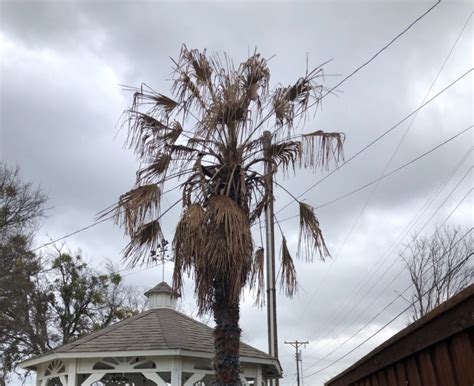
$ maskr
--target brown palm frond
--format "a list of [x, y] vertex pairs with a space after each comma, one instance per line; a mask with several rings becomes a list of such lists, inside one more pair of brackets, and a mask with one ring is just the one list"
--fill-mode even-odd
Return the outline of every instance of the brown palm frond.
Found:
[[313, 261], [313, 252], [318, 251], [320, 258], [323, 260], [330, 255], [326, 245], [317, 219], [314, 213], [314, 209], [309, 205], [299, 201], [300, 226], [297, 257], [300, 257], [303, 252], [306, 261]]
[[307, 167], [314, 169], [318, 167], [327, 168], [329, 167], [329, 163], [332, 159], [336, 164], [340, 161], [344, 159], [343, 148], [345, 137], [343, 133], [335, 132], [324, 132], [319, 130], [314, 132], [302, 135], [302, 150], [300, 159], [300, 163], [306, 168]]
[[296, 292], [297, 288], [297, 279], [295, 266], [287, 245], [287, 241], [284, 235], [282, 240], [281, 255], [281, 269], [280, 284], [282, 289], [286, 296], [293, 297]]
[[269, 153], [272, 159], [277, 166], [282, 166], [284, 171], [287, 172], [290, 167], [292, 167], [294, 172], [296, 162], [301, 153], [301, 143], [298, 141], [290, 141], [288, 142], [279, 142], [272, 144], [269, 150]]
[[[192, 80], [189, 75], [178, 67], [177, 66], [176, 71], [180, 74], [175, 80], [172, 87], [172, 91], [178, 99], [180, 101], [182, 101], [182, 110], [184, 109], [185, 113], [194, 106], [202, 110], [206, 110], [207, 108], [205, 98], [202, 96], [198, 86]], [[197, 106], [194, 104], [197, 100]]]
[[168, 144], [174, 144], [177, 140], [183, 131], [183, 129], [181, 125], [178, 121], [174, 121], [171, 126], [170, 130], [161, 135], [160, 139], [165, 143]]
[[173, 240], [174, 257], [173, 290], [180, 292], [182, 288], [182, 277], [183, 273], [189, 273], [192, 268], [194, 268], [194, 263], [203, 250], [204, 238], [201, 230], [204, 217], [204, 209], [198, 204], [192, 204], [184, 212], [176, 228]]
[[177, 159], [178, 158], [189, 159], [193, 159], [200, 151], [197, 149], [184, 145], [172, 144], [174, 145], [169, 145], [168, 148], [172, 155], [175, 155]]
[[293, 124], [294, 112], [293, 103], [286, 98], [286, 89], [282, 88], [277, 88], [274, 92], [272, 103], [275, 114], [276, 122], [277, 127], [281, 127], [287, 125], [291, 128]]
[[140, 181], [152, 179], [158, 177], [163, 174], [168, 170], [171, 160], [171, 155], [167, 154], [161, 154], [152, 162], [145, 167], [139, 170], [137, 174], [137, 180]]
[[140, 226], [131, 236], [131, 240], [125, 249], [124, 252], [125, 259], [129, 259], [129, 265], [133, 267], [138, 263], [148, 264], [153, 261], [151, 251], [158, 249], [163, 238], [161, 226], [158, 219], [156, 219]]
[[205, 234], [205, 243], [202, 256], [205, 256], [205, 263], [206, 267], [223, 279], [228, 280], [232, 285], [229, 289], [229, 296], [233, 299], [238, 299], [240, 295], [241, 290], [246, 283], [251, 269], [251, 260], [253, 249], [253, 245], [249, 220], [246, 212], [235, 203], [230, 197], [219, 195], [210, 198], [205, 214], [203, 225], [203, 231]]
[[115, 212], [115, 221], [124, 225], [126, 233], [132, 237], [142, 224], [146, 222], [149, 217], [158, 217], [161, 198], [161, 191], [158, 185], [154, 184], [149, 184], [137, 187], [120, 196], [119, 201], [111, 211], [111, 212]]
[[184, 44], [181, 51], [181, 57], [180, 62], [185, 62], [190, 65], [194, 73], [194, 75], [197, 81], [204, 84], [211, 84], [212, 68], [207, 58], [206, 51], [205, 49], [201, 54], [198, 49], [193, 49], [189, 50]]
[[155, 101], [156, 105], [162, 107], [166, 113], [170, 114], [179, 104], [177, 102], [170, 98], [162, 94], [156, 94], [153, 99]]
[[143, 150], [146, 146], [147, 142], [151, 141], [156, 146], [155, 140], [173, 129], [149, 114], [133, 110], [128, 110], [129, 131], [127, 141], [130, 147], [134, 147], [136, 152], [140, 154], [144, 154]]
[[264, 256], [264, 248], [260, 247], [255, 250], [253, 257], [253, 261], [250, 276], [249, 286], [251, 290], [256, 289], [255, 301], [255, 305], [259, 306], [263, 306], [265, 302], [265, 291], [264, 287], [265, 283], [264, 274], [264, 267], [265, 263]]
[[264, 92], [268, 92], [268, 86], [270, 78], [270, 71], [267, 65], [267, 60], [259, 54], [254, 54], [240, 65], [240, 70], [244, 84], [243, 86], [247, 91], [247, 97], [251, 100], [255, 101], [259, 98], [258, 93], [258, 89], [261, 88]]
[[263, 193], [260, 197], [261, 198], [256, 201], [255, 207], [251, 210], [249, 218], [250, 222], [251, 223], [252, 223], [261, 216], [265, 208], [272, 199], [273, 201], [273, 197], [272, 197], [267, 194]]
[[138, 111], [141, 106], [145, 105], [150, 106], [151, 104], [150, 112], [161, 116], [164, 115], [166, 116], [173, 112], [174, 109], [178, 106], [177, 102], [165, 95], [158, 93], [146, 84], [142, 84], [140, 88], [132, 87], [126, 87], [126, 89], [130, 91], [134, 91], [132, 107], [133, 110]]

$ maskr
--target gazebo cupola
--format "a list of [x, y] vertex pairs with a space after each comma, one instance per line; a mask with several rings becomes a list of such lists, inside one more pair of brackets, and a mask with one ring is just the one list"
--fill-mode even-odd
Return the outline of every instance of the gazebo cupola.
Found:
[[151, 289], [147, 291], [144, 295], [148, 298], [149, 304], [149, 309], [162, 308], [167, 308], [176, 309], [176, 304], [179, 297], [166, 282], [163, 281]]
[[[175, 310], [178, 297], [167, 283], [162, 282], [145, 293], [149, 301], [149, 309], [139, 314], [95, 332], [21, 363], [21, 368], [36, 371], [36, 386], [211, 386], [214, 381], [214, 372], [212, 362], [214, 353], [213, 332], [212, 328]], [[281, 378], [282, 371], [278, 360], [261, 351], [241, 342], [240, 349], [242, 386], [265, 386], [268, 379]]]

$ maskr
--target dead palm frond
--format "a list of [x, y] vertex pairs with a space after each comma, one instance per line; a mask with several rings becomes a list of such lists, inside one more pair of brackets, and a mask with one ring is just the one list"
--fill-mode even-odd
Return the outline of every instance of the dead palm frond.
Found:
[[250, 282], [249, 286], [251, 290], [255, 290], [256, 293], [255, 298], [255, 304], [258, 306], [263, 306], [265, 300], [264, 283], [265, 285], [264, 274], [264, 250], [261, 246], [255, 250], [253, 257], [253, 261], [251, 269]]
[[281, 287], [284, 292], [286, 296], [291, 297], [296, 293], [297, 287], [297, 279], [295, 266], [287, 245], [287, 240], [283, 235], [282, 239], [281, 256], [281, 268], [280, 281]]
[[313, 261], [313, 252], [317, 251], [321, 259], [323, 260], [330, 255], [325, 243], [318, 221], [314, 213], [314, 209], [309, 205], [299, 201], [300, 221], [300, 228], [298, 246], [298, 256], [304, 256], [306, 261]]
[[314, 132], [305, 134], [302, 135], [302, 150], [300, 160], [300, 165], [302, 164], [306, 168], [310, 168], [315, 171], [318, 168], [323, 168], [328, 169], [330, 160], [334, 160], [336, 163], [344, 158], [343, 145], [345, 139], [344, 134], [340, 133], [323, 132], [322, 129]]

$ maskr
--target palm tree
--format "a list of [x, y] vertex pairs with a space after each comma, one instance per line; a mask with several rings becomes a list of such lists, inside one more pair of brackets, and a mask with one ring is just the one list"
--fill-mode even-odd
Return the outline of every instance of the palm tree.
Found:
[[[330, 160], [338, 161], [341, 156], [344, 137], [341, 133], [327, 133], [320, 131], [296, 135], [310, 106], [317, 104], [324, 89], [317, 81], [323, 77], [322, 67], [309, 71], [294, 84], [286, 87], [280, 85], [270, 88], [270, 72], [265, 58], [256, 52], [236, 68], [227, 56], [212, 55], [183, 46], [178, 59], [174, 63], [172, 98], [159, 93], [145, 85], [134, 90], [133, 104], [125, 113], [129, 133], [128, 144], [133, 147], [141, 163], [134, 188], [121, 196], [117, 204], [108, 213], [114, 213], [117, 222], [123, 225], [131, 240], [123, 254], [133, 264], [148, 262], [163, 238], [160, 222], [160, 206], [164, 183], [177, 177], [181, 191], [182, 215], [177, 224], [173, 241], [174, 257], [173, 289], [182, 291], [184, 274], [193, 275], [199, 313], [212, 312], [216, 323], [214, 334], [216, 385], [239, 385], [239, 345], [241, 331], [239, 327], [239, 301], [244, 287], [248, 286], [256, 292], [257, 302], [263, 298], [263, 249], [254, 247], [251, 228], [260, 218], [267, 204], [274, 199], [272, 189], [267, 189], [263, 165], [270, 161], [274, 173], [279, 168], [287, 172], [298, 167], [315, 169], [328, 166]], [[311, 261], [315, 250], [323, 258], [329, 255], [318, 221], [310, 204], [299, 202], [300, 236], [297, 255]], [[296, 289], [296, 273], [286, 240], [282, 233], [281, 283], [287, 295], [292, 296]], [[262, 154], [262, 131], [271, 127], [273, 144]]]

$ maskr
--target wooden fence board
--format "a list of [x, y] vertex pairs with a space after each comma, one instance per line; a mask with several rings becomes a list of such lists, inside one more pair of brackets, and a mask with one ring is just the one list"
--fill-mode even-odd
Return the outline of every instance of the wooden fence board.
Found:
[[456, 386], [456, 381], [453, 370], [452, 361], [449, 353], [448, 346], [446, 342], [440, 342], [435, 346], [433, 350], [433, 354], [434, 364], [439, 382], [443, 386]]
[[399, 386], [396, 375], [395, 370], [396, 369], [392, 366], [391, 366], [386, 369], [387, 378], [387, 386]]
[[405, 385], [407, 384], [406, 371], [405, 366], [403, 362], [399, 362], [395, 365], [397, 377], [399, 385]]
[[377, 377], [379, 385], [380, 386], [386, 386], [387, 384], [387, 382], [385, 372], [386, 371], [382, 370], [377, 373]]
[[370, 377], [370, 382], [371, 386], [379, 386], [379, 384], [376, 374], [372, 374]]
[[422, 381], [423, 385], [427, 385], [438, 386], [436, 375], [431, 356], [430, 350], [424, 350], [419, 355], [419, 367]]
[[458, 334], [451, 339], [449, 344], [451, 353], [452, 354], [454, 367], [459, 386], [472, 386], [474, 383], [474, 361], [469, 336], [466, 332], [461, 334]]
[[474, 356], [473, 352], [474, 340], [474, 283], [465, 289], [389, 339], [344, 371], [326, 383], [326, 386], [474, 386]]
[[408, 380], [408, 384], [411, 386], [423, 386], [419, 375], [419, 371], [415, 357], [414, 358], [413, 356], [406, 359], [406, 370]]

